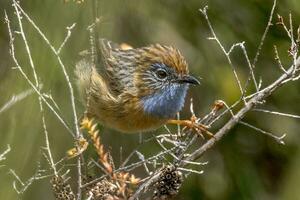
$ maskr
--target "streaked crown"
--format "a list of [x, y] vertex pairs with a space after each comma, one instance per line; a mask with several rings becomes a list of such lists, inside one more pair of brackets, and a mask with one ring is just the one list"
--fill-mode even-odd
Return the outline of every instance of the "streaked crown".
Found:
[[[166, 46], [158, 44], [154, 44], [156, 45], [150, 45], [150, 46], [137, 49], [141, 56], [140, 58], [140, 62], [145, 63], [153, 64], [158, 63], [163, 64], [168, 67], [174, 69], [174, 70], [177, 74], [181, 74], [183, 75], [188, 74], [188, 66], [186, 61], [179, 51], [179, 50], [176, 49], [170, 46]], [[146, 65], [143, 66], [147, 67]]]

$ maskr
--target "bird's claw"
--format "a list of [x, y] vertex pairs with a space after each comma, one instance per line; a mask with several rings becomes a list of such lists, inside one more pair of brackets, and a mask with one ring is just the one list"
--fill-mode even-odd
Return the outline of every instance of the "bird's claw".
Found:
[[198, 134], [202, 137], [204, 138], [203, 133], [207, 135], [210, 138], [214, 138], [214, 134], [213, 134], [209, 131], [208, 130], [208, 126], [198, 123], [192, 120], [190, 120], [190, 125], [186, 127], [190, 127], [188, 128], [195, 130], [197, 133]]
[[197, 120], [196, 116], [193, 115], [190, 120], [169, 120], [168, 123], [170, 123], [184, 126], [191, 129], [196, 131], [202, 138], [204, 138], [203, 133], [204, 133], [210, 138], [214, 138], [214, 135], [207, 129], [210, 128], [202, 124], [198, 123], [197, 124]]

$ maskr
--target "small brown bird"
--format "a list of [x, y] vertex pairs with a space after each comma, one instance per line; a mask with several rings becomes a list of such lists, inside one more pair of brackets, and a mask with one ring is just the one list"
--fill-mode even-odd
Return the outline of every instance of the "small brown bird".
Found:
[[[190, 84], [199, 84], [198, 80], [189, 74], [187, 62], [178, 50], [172, 47], [157, 44], [139, 48], [124, 47], [101, 38], [100, 45], [101, 56], [100, 57], [101, 63], [98, 67], [86, 58], [77, 63], [75, 73], [77, 77], [77, 82], [79, 90], [87, 106], [87, 116], [95, 118], [104, 125], [122, 132], [131, 133], [141, 132], [155, 129], [167, 123], [173, 123], [190, 126], [193, 122], [186, 120], [173, 120], [177, 112], [181, 110], [184, 104], [186, 93]], [[199, 125], [198, 129], [203, 128]]]

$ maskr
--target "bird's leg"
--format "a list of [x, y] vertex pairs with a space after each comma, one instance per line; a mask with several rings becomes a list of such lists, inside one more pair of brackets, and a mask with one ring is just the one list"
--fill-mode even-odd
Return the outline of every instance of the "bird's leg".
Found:
[[166, 122], [169, 124], [174, 124], [187, 127], [191, 129], [194, 129], [197, 133], [202, 134], [200, 133], [205, 133], [207, 135], [211, 138], [215, 137], [214, 136], [211, 132], [208, 131], [208, 127], [202, 124], [196, 122], [196, 118], [197, 119], [195, 115], [193, 115], [190, 120], [183, 120], [171, 119]]

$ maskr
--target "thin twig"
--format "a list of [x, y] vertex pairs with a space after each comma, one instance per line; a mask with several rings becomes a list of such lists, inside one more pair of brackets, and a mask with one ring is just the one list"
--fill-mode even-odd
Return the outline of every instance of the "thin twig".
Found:
[[0, 114], [8, 109], [18, 102], [22, 100], [33, 93], [34, 92], [33, 89], [30, 89], [26, 90], [16, 95], [13, 95], [10, 100], [3, 105], [0, 109]]
[[76, 131], [76, 135], [78, 138], [81, 137], [81, 134], [79, 130], [78, 124], [78, 120], [77, 116], [75, 103], [73, 86], [72, 85], [68, 74], [66, 70], [66, 68], [58, 52], [50, 42], [43, 32], [40, 29], [35, 23], [27, 14], [18, 3], [14, 0], [13, 0], [15, 5], [16, 5], [21, 12], [29, 22], [35, 29], [46, 43], [48, 46], [56, 56], [57, 59], [60, 66], [62, 70], [68, 86], [69, 88], [71, 103], [74, 119], [74, 126]]
[[[82, 136], [80, 131], [79, 130], [77, 113], [76, 112], [75, 100], [73, 87], [70, 80], [69, 76], [66, 70], [66, 68], [59, 54], [61, 50], [61, 49], [56, 50], [53, 45], [52, 46], [48, 39], [45, 35], [29, 16], [27, 14], [15, 0], [13, 0], [15, 5], [16, 5], [29, 22], [36, 30], [46, 43], [55, 55], [62, 70], [68, 86], [69, 88], [71, 102], [72, 112], [73, 110], [74, 124], [77, 139], [81, 138]], [[81, 200], [81, 195], [82, 197], [81, 190], [82, 181], [81, 168], [81, 158], [79, 155], [77, 158], [77, 163], [78, 183], [77, 200]], [[66, 38], [65, 41], [69, 38], [71, 33], [71, 29], [76, 25], [74, 23], [69, 30]], [[64, 41], [61, 46], [62, 48], [64, 45]]]
[[253, 109], [253, 111], [262, 112], [271, 114], [275, 115], [288, 117], [298, 119], [300, 119], [300, 115], [291, 114], [285, 113], [274, 111], [267, 110], [263, 109]]
[[264, 32], [260, 41], [260, 43], [258, 47], [254, 58], [252, 64], [253, 68], [255, 68], [259, 56], [263, 45], [266, 38], [267, 34], [269, 30], [272, 25], [272, 21], [273, 19], [274, 13], [276, 6], [277, 3], [276, 0], [274, 0], [273, 3], [272, 8], [270, 13], [268, 22]]
[[12, 34], [12, 30], [10, 25], [10, 21], [8, 17], [6, 11], [5, 14], [5, 21], [7, 24], [10, 42], [10, 51], [11, 57], [12, 57], [17, 69], [18, 69], [24, 78], [28, 83], [31, 87], [38, 95], [48, 107], [54, 114], [57, 118], [63, 125], [68, 131], [72, 136], [74, 135], [72, 130], [69, 127], [65, 121], [55, 110], [43, 96], [43, 95], [35, 85], [28, 77], [27, 75], [22, 68], [17, 59], [15, 55], [14, 38]]
[[6, 157], [5, 157], [11, 150], [11, 149], [10, 145], [7, 145], [7, 149], [5, 151], [0, 154], [0, 161], [2, 161], [6, 159]]
[[[251, 98], [246, 105], [225, 124], [214, 136], [215, 137], [209, 140], [200, 148], [191, 154], [191, 156], [186, 160], [196, 160], [203, 155], [203, 153], [215, 145], [215, 143], [225, 136], [228, 132], [230, 130], [245, 116], [245, 114], [251, 110], [258, 104], [264, 100], [270, 95], [271, 95], [273, 91], [277, 89], [284, 84], [284, 81], [290, 77], [292, 75], [294, 68], [292, 65], [287, 71], [287, 74], [282, 74], [278, 79]], [[299, 57], [296, 63], [297, 69], [300, 65], [300, 59]]]
[[[39, 93], [40, 91], [40, 84], [38, 80], [38, 77], [36, 72], [34, 62], [31, 53], [23, 27], [23, 24], [21, 20], [22, 19], [21, 16], [20, 12], [16, 5], [16, 4], [15, 0], [13, 6], [14, 7], [17, 17], [20, 30], [20, 33], [24, 42], [24, 43], [28, 57], [32, 71], [34, 76], [35, 84], [36, 88], [39, 88]], [[51, 162], [51, 166], [55, 174], [56, 175], [57, 175], [57, 171], [55, 167], [51, 151], [50, 149], [49, 140], [47, 128], [45, 120], [44, 110], [41, 98], [39, 95], [38, 97], [40, 109], [41, 114], [42, 112], [42, 121], [45, 137], [46, 143], [46, 147], [50, 162]]]
[[76, 25], [76, 23], [71, 24], [73, 25], [67, 27], [66, 30], [67, 28], [67, 34], [64, 40], [60, 46], [57, 51], [57, 54], [60, 54], [61, 51], [64, 46], [67, 42], [71, 36], [71, 32], [72, 30]]
[[222, 44], [216, 35], [216, 34], [214, 30], [208, 17], [207, 12], [208, 6], [206, 6], [202, 9], [199, 9], [199, 10], [204, 16], [207, 22], [212, 35], [214, 36], [208, 39], [215, 40], [223, 52], [226, 56], [227, 59], [229, 63], [232, 68], [233, 73], [236, 81], [238, 85], [239, 91], [240, 89], [241, 94], [243, 94], [243, 90], [235, 68], [231, 60], [230, 55], [231, 50], [230, 50], [227, 52]]
[[272, 138], [276, 140], [275, 141], [279, 143], [279, 144], [283, 144], [284, 146], [285, 142], [283, 140], [286, 135], [287, 134], [284, 134], [281, 136], [280, 137], [275, 135], [272, 133], [266, 131], [260, 128], [256, 127], [255, 126], [250, 124], [243, 121], [239, 121], [239, 124], [241, 124], [253, 129], [259, 132]]
[[278, 46], [274, 45], [275, 59], [278, 63], [280, 69], [285, 73], [286, 73], [286, 71], [282, 64], [281, 60], [279, 56], [278, 49], [277, 51], [277, 47]]

